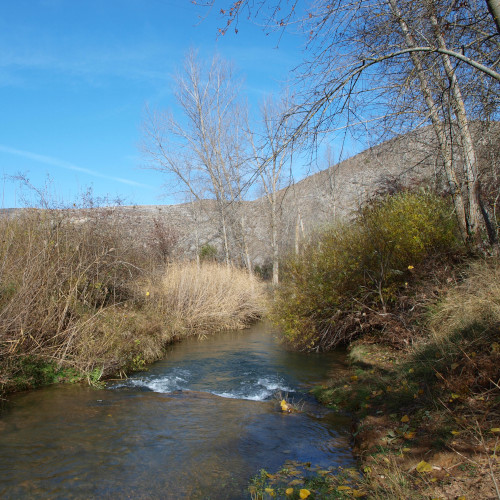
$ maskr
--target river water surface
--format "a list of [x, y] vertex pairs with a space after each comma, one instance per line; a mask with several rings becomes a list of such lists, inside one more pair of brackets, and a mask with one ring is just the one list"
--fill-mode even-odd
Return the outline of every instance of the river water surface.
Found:
[[[99, 390], [77, 385], [59, 385], [13, 396], [0, 413], [0, 498], [187, 498], [236, 499], [250, 497], [246, 490], [249, 479], [261, 469], [276, 470], [289, 459], [323, 466], [354, 466], [354, 461], [349, 444], [348, 420], [317, 404], [307, 393], [308, 388], [333, 375], [344, 359], [340, 353], [310, 354], [287, 352], [275, 339], [268, 325], [261, 323], [245, 331], [223, 333], [201, 340], [192, 338], [170, 347], [167, 358], [125, 381], [109, 383], [105, 389]], [[297, 402], [301, 400], [302, 412], [289, 414], [281, 413], [275, 397], [280, 393]]]

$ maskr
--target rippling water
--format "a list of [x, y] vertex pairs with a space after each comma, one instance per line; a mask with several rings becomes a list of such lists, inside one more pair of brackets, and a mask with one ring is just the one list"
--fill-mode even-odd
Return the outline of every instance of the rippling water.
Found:
[[[203, 340], [191, 339], [171, 347], [166, 359], [124, 381], [111, 384], [102, 391], [80, 386], [56, 386], [14, 396], [0, 415], [0, 498], [197, 498], [228, 499], [249, 498], [245, 490], [250, 478], [262, 468], [277, 469], [287, 460], [309, 461], [322, 466], [335, 465], [352, 466], [354, 462], [349, 446], [348, 421], [315, 403], [305, 392], [307, 388], [331, 375], [342, 362], [342, 356], [336, 353], [319, 355], [288, 352], [278, 345], [265, 323], [246, 331], [221, 334]], [[304, 409], [301, 413], [285, 414], [280, 413], [276, 400], [276, 392], [301, 403]]]

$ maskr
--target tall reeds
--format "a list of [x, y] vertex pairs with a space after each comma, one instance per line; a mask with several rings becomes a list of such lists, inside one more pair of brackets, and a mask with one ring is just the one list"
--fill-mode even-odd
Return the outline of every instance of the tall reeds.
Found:
[[151, 283], [151, 290], [158, 299], [158, 303], [174, 336], [182, 336], [186, 334], [196, 334], [200, 335], [224, 329], [241, 329], [258, 318], [263, 314], [264, 298], [262, 286], [256, 278], [248, 274], [245, 270], [211, 262], [206, 262], [199, 266], [194, 262], [188, 263], [173, 263], [167, 266], [164, 273], [155, 283]]

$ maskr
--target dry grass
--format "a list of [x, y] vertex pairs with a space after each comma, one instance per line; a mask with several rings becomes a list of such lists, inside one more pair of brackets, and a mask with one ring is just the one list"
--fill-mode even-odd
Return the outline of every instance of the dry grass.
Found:
[[190, 263], [164, 265], [149, 258], [144, 249], [138, 249], [114, 228], [112, 215], [103, 208], [78, 213], [86, 220], [75, 221], [75, 215], [63, 210], [26, 210], [16, 217], [0, 219], [0, 316], [0, 393], [16, 389], [16, 385], [24, 388], [47, 382], [47, 377], [38, 375], [51, 363], [54, 375], [64, 368], [96, 382], [100, 377], [144, 368], [145, 364], [160, 358], [167, 343], [189, 335], [202, 335], [224, 329], [243, 327], [260, 316], [263, 310], [263, 290], [258, 281], [240, 270], [207, 263], [199, 269]]
[[194, 334], [201, 335], [225, 329], [242, 329], [263, 315], [265, 299], [263, 286], [255, 277], [250, 275], [244, 270], [215, 263], [206, 262], [198, 266], [194, 263], [172, 263], [166, 267], [164, 273], [154, 280], [142, 284], [143, 295], [159, 305], [174, 336], [181, 337]]
[[474, 262], [471, 266], [467, 278], [458, 286], [450, 290], [433, 315], [430, 326], [436, 341], [444, 341], [455, 332], [468, 329], [472, 326], [481, 324], [486, 329], [500, 325], [500, 261], [497, 257]]
[[0, 219], [0, 231], [3, 236], [0, 246], [0, 368], [4, 378], [22, 368], [25, 358], [53, 361], [60, 366], [70, 366], [86, 372], [95, 368], [86, 361], [82, 366], [78, 351], [81, 338], [89, 336], [99, 328], [105, 310], [130, 300], [129, 282], [142, 272], [138, 266], [138, 253], [120, 237], [104, 209], [88, 211], [85, 224], [75, 224], [65, 210], [24, 210], [20, 216]]

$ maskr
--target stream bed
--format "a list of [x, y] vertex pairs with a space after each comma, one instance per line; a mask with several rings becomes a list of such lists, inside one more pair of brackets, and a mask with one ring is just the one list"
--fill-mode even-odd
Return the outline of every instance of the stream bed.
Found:
[[[80, 385], [58, 385], [12, 396], [0, 413], [0, 499], [34, 498], [68, 499], [109, 498], [157, 499], [172, 498], [229, 499], [249, 498], [248, 482], [262, 467], [273, 472], [287, 461], [309, 462], [323, 467], [334, 466], [351, 467], [356, 464], [350, 448], [349, 419], [319, 405], [307, 392], [310, 387], [334, 375], [345, 359], [343, 353], [310, 354], [290, 352], [277, 342], [268, 323], [258, 323], [248, 330], [218, 334], [201, 340], [193, 338], [171, 346], [165, 359], [123, 381], [109, 382], [104, 389], [95, 389]], [[280, 412], [278, 398], [285, 397], [299, 405], [302, 411], [289, 414]]]

